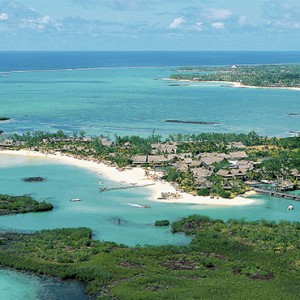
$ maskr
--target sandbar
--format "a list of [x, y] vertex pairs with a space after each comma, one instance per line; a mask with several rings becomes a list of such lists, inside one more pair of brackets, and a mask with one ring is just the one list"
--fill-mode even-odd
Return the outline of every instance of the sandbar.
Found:
[[[15, 155], [51, 160], [65, 164], [73, 165], [77, 167], [84, 168], [97, 173], [113, 181], [122, 183], [140, 185], [150, 185], [146, 187], [152, 191], [151, 199], [150, 200], [159, 202], [168, 203], [209, 205], [230, 206], [236, 206], [249, 205], [255, 203], [256, 201], [252, 199], [239, 196], [232, 199], [227, 199], [219, 197], [201, 196], [196, 196], [183, 192], [177, 191], [175, 187], [171, 183], [160, 180], [154, 180], [146, 176], [146, 172], [143, 168], [138, 167], [122, 170], [106, 164], [77, 158], [57, 152], [55, 154], [51, 154], [21, 149], [23, 150], [0, 150], [0, 154], [11, 155]], [[176, 194], [176, 196], [165, 199], [159, 199], [163, 193], [169, 193]]]

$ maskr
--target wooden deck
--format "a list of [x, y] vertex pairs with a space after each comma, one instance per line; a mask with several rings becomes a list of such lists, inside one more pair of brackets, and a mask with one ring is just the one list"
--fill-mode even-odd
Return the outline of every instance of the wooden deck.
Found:
[[139, 184], [141, 185], [136, 184], [126, 185], [112, 186], [99, 188], [100, 193], [101, 192], [104, 192], [116, 190], [123, 190], [135, 188], [140, 188], [154, 185], [154, 183], [151, 183], [147, 184]]
[[276, 197], [289, 199], [297, 201], [300, 201], [300, 195], [294, 195], [280, 192], [267, 190], [255, 187], [252, 187], [251, 189], [258, 193], [264, 194]]

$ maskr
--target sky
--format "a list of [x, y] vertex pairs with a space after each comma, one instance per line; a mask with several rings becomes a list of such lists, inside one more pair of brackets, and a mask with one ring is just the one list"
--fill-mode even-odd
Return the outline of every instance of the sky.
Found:
[[53, 50], [88, 50], [95, 51], [144, 50], [148, 51], [163, 50], [210, 51], [269, 50], [296, 51], [300, 50], [300, 0], [191, 0], [187, 1], [179, 0], [17, 0], [11, 1], [0, 0], [0, 50], [24, 51]]

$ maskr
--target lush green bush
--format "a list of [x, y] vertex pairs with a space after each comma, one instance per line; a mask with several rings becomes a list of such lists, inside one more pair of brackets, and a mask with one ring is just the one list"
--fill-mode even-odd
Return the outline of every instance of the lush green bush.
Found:
[[44, 202], [39, 202], [35, 200], [30, 196], [26, 195], [22, 196], [13, 196], [2, 194], [0, 194], [0, 215], [13, 214], [23, 213], [36, 212], [48, 211], [53, 209], [53, 205], [49, 203]]
[[166, 220], [158, 220], [155, 222], [155, 226], [169, 226], [170, 225], [170, 221]]

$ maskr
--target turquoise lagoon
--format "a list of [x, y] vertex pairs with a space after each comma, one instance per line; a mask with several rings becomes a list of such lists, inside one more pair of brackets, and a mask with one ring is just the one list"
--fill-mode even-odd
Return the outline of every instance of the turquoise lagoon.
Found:
[[[264, 219], [278, 221], [284, 219], [292, 221], [299, 220], [300, 214], [300, 204], [294, 203], [295, 211], [286, 211], [287, 205], [293, 201], [265, 196], [255, 196], [256, 203], [245, 206], [220, 206], [185, 204], [159, 203], [150, 200], [150, 191], [145, 188], [141, 188], [117, 191], [100, 192], [99, 188], [103, 186], [111, 186], [115, 182], [109, 181], [98, 174], [85, 169], [59, 163], [54, 163], [49, 160], [9, 155], [0, 155], [0, 187], [1, 193], [17, 195], [30, 194], [36, 199], [49, 201], [54, 205], [54, 210], [50, 212], [36, 213], [20, 215], [2, 216], [0, 220], [0, 228], [6, 230], [30, 231], [53, 228], [86, 226], [91, 228], [94, 233], [94, 238], [101, 240], [113, 241], [131, 246], [138, 244], [142, 245], [151, 244], [157, 245], [166, 244], [186, 244], [190, 239], [184, 235], [172, 234], [169, 228], [158, 228], [153, 225], [156, 220], [165, 219], [172, 221], [191, 214], [203, 214], [214, 218], [227, 219], [232, 218], [250, 220]], [[45, 177], [46, 181], [33, 183], [23, 182], [22, 177], [39, 176]], [[141, 204], [150, 205], [151, 209], [143, 209], [134, 207], [129, 204]], [[70, 202], [71, 198], [82, 198], [81, 202]]]
[[[1, 123], [1, 129], [7, 132], [23, 132], [35, 130], [54, 131], [61, 129], [69, 133], [84, 130], [87, 135], [94, 136], [102, 134], [113, 136], [116, 132], [120, 135], [135, 134], [146, 136], [154, 131], [165, 136], [171, 133], [227, 132], [247, 132], [254, 130], [263, 135], [274, 136], [288, 136], [292, 132], [299, 131], [300, 117], [299, 95], [300, 91], [275, 89], [259, 89], [233, 88], [227, 85], [206, 83], [192, 83], [163, 80], [173, 73], [172, 69], [164, 67], [122, 68], [115, 67], [85, 70], [72, 70], [25, 72], [11, 72], [0, 78], [1, 115], [12, 118], [10, 121]], [[200, 125], [165, 123], [166, 119], [175, 119], [193, 121], [217, 122], [219, 125]]]

